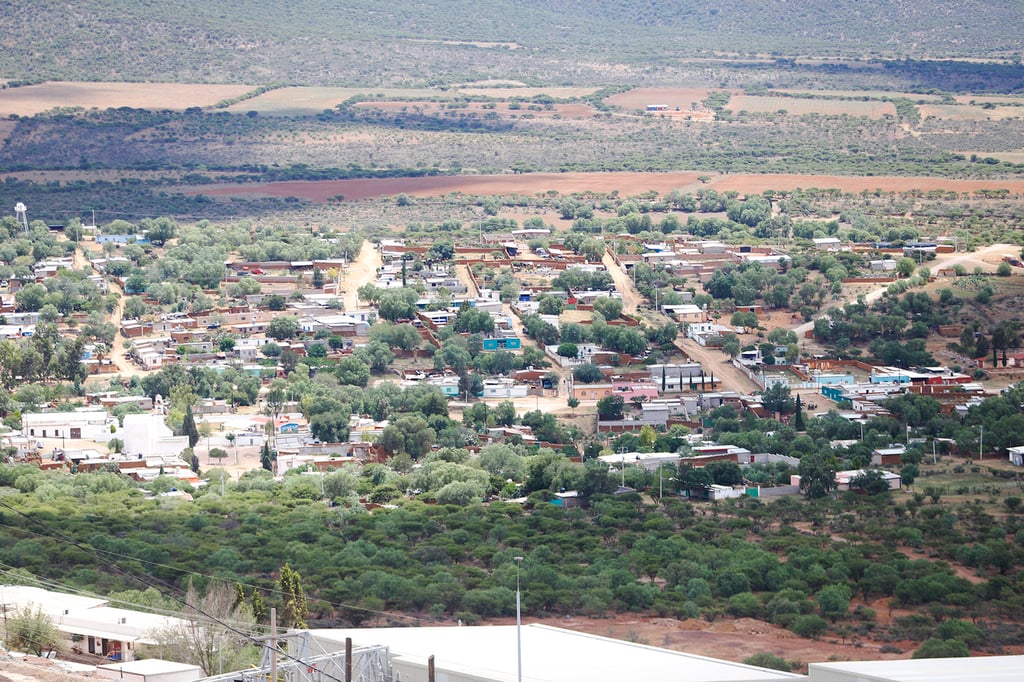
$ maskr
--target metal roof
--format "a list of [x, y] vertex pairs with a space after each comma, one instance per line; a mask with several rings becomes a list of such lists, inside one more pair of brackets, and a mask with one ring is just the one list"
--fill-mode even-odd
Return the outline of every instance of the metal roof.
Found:
[[[522, 665], [524, 682], [594, 682], [632, 680], [685, 679], [689, 682], [760, 682], [765, 680], [806, 679], [802, 676], [537, 624], [522, 626]], [[436, 669], [449, 675], [449, 679], [470, 679], [492, 682], [515, 682], [517, 677], [516, 626], [482, 626], [478, 627], [433, 627], [321, 630], [314, 630], [310, 633], [327, 647], [343, 646], [346, 637], [351, 637], [356, 645], [380, 645], [389, 647], [393, 661], [425, 666], [427, 657], [434, 655]]]

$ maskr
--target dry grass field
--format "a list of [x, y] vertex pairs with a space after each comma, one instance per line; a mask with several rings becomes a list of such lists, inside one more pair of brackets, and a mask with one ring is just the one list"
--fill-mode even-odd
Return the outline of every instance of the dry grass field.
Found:
[[30, 116], [59, 107], [76, 107], [101, 109], [127, 107], [157, 110], [174, 110], [179, 111], [192, 107], [206, 107], [223, 100], [243, 95], [253, 88], [244, 85], [173, 84], [169, 83], [109, 83], [54, 82], [37, 85], [0, 90], [0, 117], [15, 114], [21, 116]]
[[459, 93], [469, 96], [476, 96], [489, 97], [497, 99], [506, 99], [515, 97], [522, 98], [529, 98], [544, 95], [559, 99], [568, 99], [585, 97], [596, 92], [597, 88], [579, 87], [485, 87], [475, 86], [458, 88]]
[[1024, 109], [1016, 107], [997, 107], [990, 109], [985, 109], [978, 106], [943, 104], [930, 104], [918, 106], [922, 117], [932, 117], [937, 119], [957, 121], [974, 121], [997, 120], [1024, 116]]
[[698, 103], [707, 98], [710, 89], [704, 88], [636, 88], [629, 91], [611, 96], [605, 99], [605, 103], [627, 110], [644, 110], [648, 104], [664, 104], [672, 108], [690, 109], [694, 103]]
[[395, 97], [416, 100], [438, 96], [445, 96], [444, 92], [425, 89], [348, 88], [344, 87], [287, 87], [266, 92], [257, 97], [238, 103], [228, 108], [228, 111], [241, 112], [255, 111], [263, 115], [294, 116], [313, 115], [335, 106], [357, 95], [362, 95], [385, 98]]
[[812, 90], [793, 88], [776, 88], [771, 91], [798, 97], [811, 97], [817, 95], [827, 95], [833, 97], [863, 98], [874, 99], [906, 98], [915, 101], [924, 101], [937, 102], [941, 101], [941, 97], [937, 95], [879, 90]]
[[727, 106], [734, 114], [744, 111], [754, 114], [775, 112], [781, 110], [793, 115], [817, 114], [834, 116], [841, 115], [879, 119], [885, 116], [896, 116], [894, 103], [872, 100], [865, 101], [859, 100], [813, 99], [805, 98], [737, 95], [732, 98]]

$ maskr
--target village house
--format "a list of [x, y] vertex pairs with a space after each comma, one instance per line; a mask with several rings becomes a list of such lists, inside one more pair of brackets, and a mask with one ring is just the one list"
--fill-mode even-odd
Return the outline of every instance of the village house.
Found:
[[85, 408], [71, 412], [55, 412], [23, 413], [22, 418], [22, 433], [31, 438], [50, 438], [95, 440], [105, 442], [114, 437], [118, 431], [118, 419], [112, 418], [106, 409]]

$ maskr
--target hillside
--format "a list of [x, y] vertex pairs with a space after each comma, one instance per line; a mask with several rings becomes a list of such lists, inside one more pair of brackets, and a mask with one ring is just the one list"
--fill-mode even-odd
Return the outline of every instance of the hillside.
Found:
[[0, 56], [0, 74], [9, 79], [130, 80], [261, 83], [278, 80], [306, 84], [380, 83], [416, 85], [516, 75], [527, 80], [593, 81], [615, 63], [641, 65], [715, 53], [801, 55], [825, 57], [966, 57], [1009, 58], [1021, 51], [1022, 39], [1016, 29], [1023, 5], [1019, 2], [846, 0], [829, 3], [742, 0], [626, 1], [609, 4], [598, 0], [527, 0], [515, 2], [453, 0], [385, 3], [361, 0], [340, 5], [322, 0], [299, 0], [285, 5], [228, 0], [216, 3], [188, 0], [176, 3], [100, 0], [13, 2], [0, 3], [0, 27], [6, 37]]

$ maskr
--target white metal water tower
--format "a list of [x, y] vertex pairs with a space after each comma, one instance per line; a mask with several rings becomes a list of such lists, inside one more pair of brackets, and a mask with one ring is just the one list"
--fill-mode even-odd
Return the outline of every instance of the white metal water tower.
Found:
[[27, 217], [27, 208], [24, 203], [18, 202], [15, 207], [16, 217], [18, 221], [22, 224], [26, 232], [28, 231], [29, 227]]

